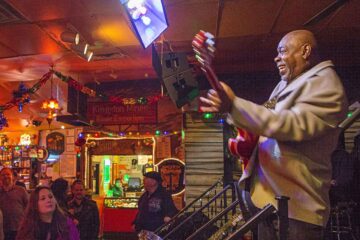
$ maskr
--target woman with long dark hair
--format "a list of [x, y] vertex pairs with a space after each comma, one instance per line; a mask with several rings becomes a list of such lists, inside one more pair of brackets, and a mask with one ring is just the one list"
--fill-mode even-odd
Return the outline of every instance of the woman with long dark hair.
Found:
[[19, 240], [79, 240], [79, 234], [72, 220], [66, 216], [58, 205], [56, 200], [50, 188], [46, 186], [38, 186], [32, 193], [27, 208], [24, 219], [18, 231], [16, 239]]

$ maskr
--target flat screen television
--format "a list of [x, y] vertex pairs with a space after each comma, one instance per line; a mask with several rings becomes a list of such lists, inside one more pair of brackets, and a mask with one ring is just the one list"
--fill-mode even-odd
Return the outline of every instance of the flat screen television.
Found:
[[141, 184], [141, 179], [139, 178], [134, 178], [130, 177], [128, 183], [128, 188], [131, 189], [139, 189]]
[[139, 40], [144, 49], [146, 48], [164, 32], [168, 27], [168, 23], [163, 2], [162, 0], [129, 0], [124, 2], [124, 6], [134, 29]]

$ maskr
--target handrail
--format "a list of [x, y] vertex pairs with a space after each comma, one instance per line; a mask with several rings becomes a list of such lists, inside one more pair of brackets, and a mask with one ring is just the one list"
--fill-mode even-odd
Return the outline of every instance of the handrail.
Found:
[[230, 184], [226, 186], [225, 186], [222, 191], [221, 191], [217, 194], [211, 199], [203, 206], [196, 211], [191, 214], [190, 216], [185, 219], [178, 225], [163, 237], [163, 239], [165, 239], [169, 236], [171, 235], [179, 229], [186, 223], [194, 216], [200, 212], [213, 202], [220, 196], [230, 188], [232, 188], [232, 185]]
[[275, 207], [273, 205], [269, 204], [259, 211], [247, 221], [235, 232], [229, 236], [226, 240], [233, 240], [238, 239], [255, 226], [261, 221], [265, 219], [276, 211]]
[[236, 205], [238, 204], [239, 200], [235, 200], [231, 205], [226, 208], [213, 218], [205, 224], [194, 233], [187, 238], [186, 240], [189, 240], [196, 239], [197, 236], [202, 233], [210, 226], [222, 217], [231, 210], [233, 210]]
[[197, 202], [207, 194], [215, 188], [220, 184], [224, 182], [223, 181], [222, 179], [219, 179], [203, 193], [189, 204], [181, 210], [168, 222], [162, 225], [153, 232], [157, 234], [161, 231], [161, 230], [171, 225], [177, 218], [179, 216], [194, 205]]

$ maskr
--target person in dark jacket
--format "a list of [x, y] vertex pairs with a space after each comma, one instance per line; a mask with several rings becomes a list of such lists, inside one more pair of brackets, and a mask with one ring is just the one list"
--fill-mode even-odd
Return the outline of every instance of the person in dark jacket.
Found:
[[28, 194], [24, 188], [19, 186], [16, 186], [15, 183], [12, 169], [5, 167], [0, 170], [0, 180], [1, 184], [0, 193], [0, 209], [3, 214], [3, 225], [5, 240], [11, 240], [15, 239], [19, 226], [25, 214], [25, 210], [28, 203]]
[[15, 185], [23, 187], [26, 189], [26, 187], [25, 183], [19, 180], [19, 176], [17, 172], [17, 171], [14, 170], [13, 173], [15, 181]]
[[158, 172], [152, 171], [144, 174], [144, 185], [145, 191], [140, 198], [138, 204], [138, 213], [133, 223], [136, 231], [146, 230], [151, 231], [155, 231], [159, 227], [165, 223], [169, 222], [171, 219], [178, 211], [175, 206], [172, 199], [171, 195], [161, 185], [162, 180], [161, 176]]
[[69, 188], [69, 184], [68, 181], [63, 178], [57, 178], [51, 185], [51, 189], [58, 204], [61, 207], [63, 211], [71, 217], [71, 215], [68, 211], [67, 202], [67, 193]]
[[98, 208], [96, 202], [92, 200], [85, 197], [85, 191], [83, 182], [80, 180], [76, 180], [71, 184], [71, 189], [73, 196], [73, 198], [68, 204], [69, 211], [73, 214], [74, 218], [79, 222], [77, 226], [79, 230], [80, 234], [80, 240], [91, 240], [98, 239], [99, 227], [100, 224]]

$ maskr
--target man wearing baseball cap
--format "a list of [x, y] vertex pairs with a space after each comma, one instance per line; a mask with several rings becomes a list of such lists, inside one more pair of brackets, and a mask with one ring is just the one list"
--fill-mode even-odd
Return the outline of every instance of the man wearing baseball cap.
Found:
[[172, 199], [171, 195], [161, 186], [162, 180], [161, 176], [157, 171], [152, 171], [144, 174], [144, 187], [145, 191], [140, 198], [138, 204], [138, 213], [133, 223], [136, 231], [146, 230], [150, 231], [154, 231], [163, 224], [168, 222], [178, 211], [175, 206]]

